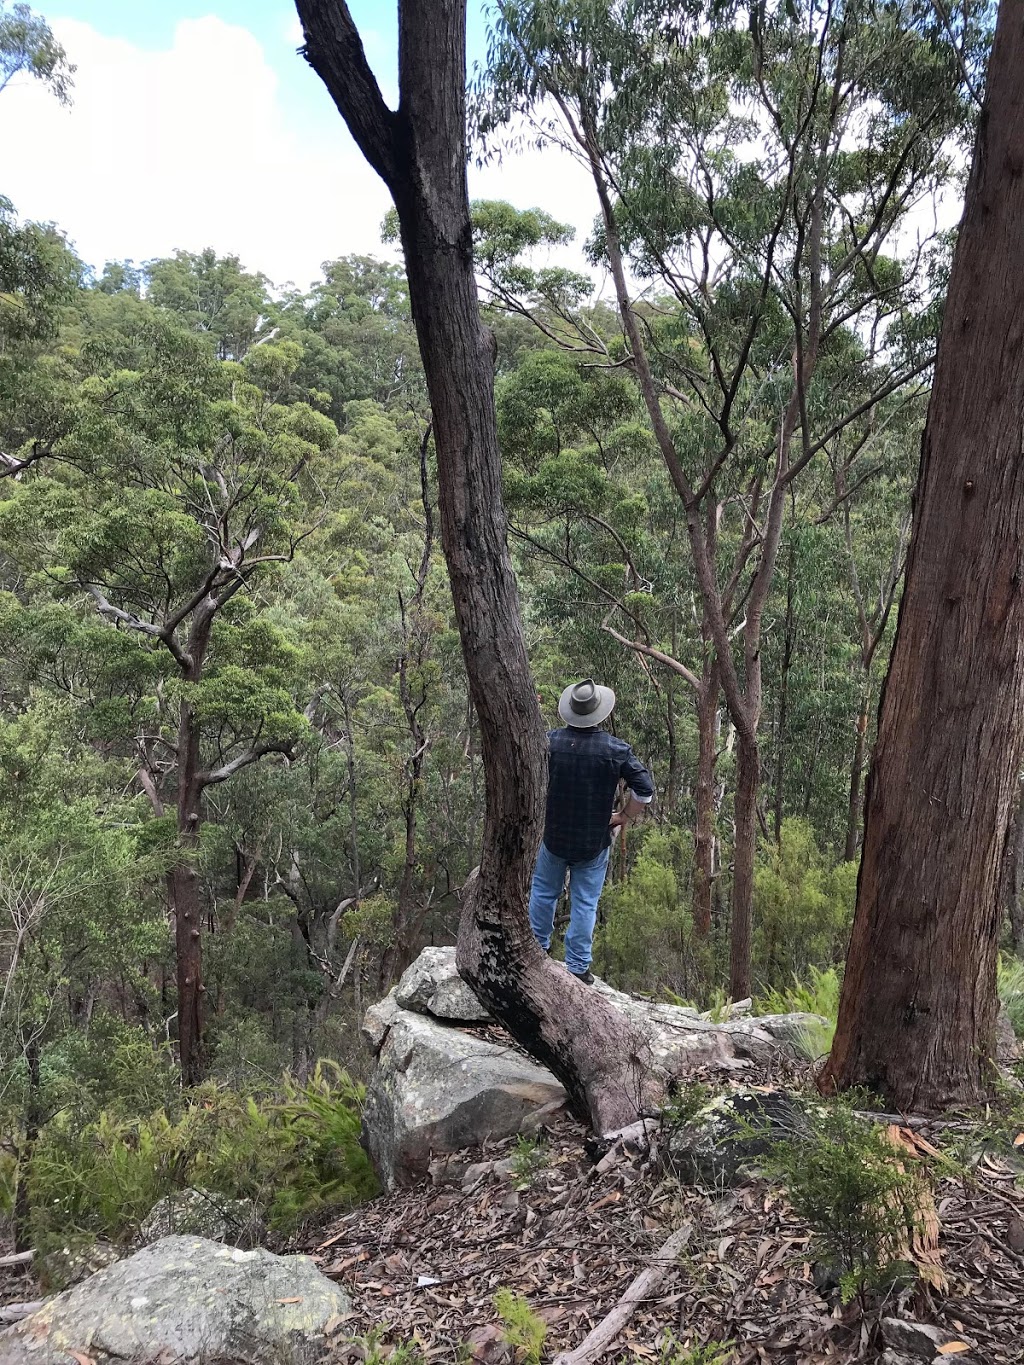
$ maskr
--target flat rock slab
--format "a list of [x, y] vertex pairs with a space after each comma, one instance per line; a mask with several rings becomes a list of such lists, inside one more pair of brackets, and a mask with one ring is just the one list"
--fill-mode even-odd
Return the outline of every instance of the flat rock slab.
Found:
[[39, 1312], [0, 1335], [0, 1360], [5, 1365], [77, 1365], [86, 1358], [100, 1365], [137, 1361], [166, 1365], [312, 1365], [324, 1355], [324, 1329], [331, 1320], [346, 1314], [351, 1306], [345, 1293], [323, 1276], [307, 1256], [278, 1257], [264, 1250], [238, 1250], [199, 1237], [171, 1236], [150, 1245], [49, 1301]]
[[487, 1138], [498, 1140], [520, 1132], [534, 1112], [566, 1099], [564, 1089], [547, 1070], [522, 1057], [519, 1053], [395, 1006], [390, 1015], [364, 1105], [364, 1138], [377, 1172], [386, 1185], [410, 1184], [427, 1173], [432, 1157], [478, 1145]]

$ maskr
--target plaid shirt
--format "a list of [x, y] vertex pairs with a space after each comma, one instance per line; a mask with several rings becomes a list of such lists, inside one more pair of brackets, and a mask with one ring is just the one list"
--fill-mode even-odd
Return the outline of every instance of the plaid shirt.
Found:
[[653, 799], [654, 787], [650, 774], [636, 757], [629, 745], [600, 727], [582, 728], [567, 727], [549, 731], [549, 775], [544, 842], [550, 852], [571, 864], [590, 861], [610, 844], [609, 823], [619, 782], [624, 781], [637, 799], [646, 803]]

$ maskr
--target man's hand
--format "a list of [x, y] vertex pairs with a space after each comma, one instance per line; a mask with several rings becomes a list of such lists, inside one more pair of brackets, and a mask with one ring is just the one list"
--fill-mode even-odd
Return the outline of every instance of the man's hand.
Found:
[[640, 814], [645, 811], [647, 803], [639, 801], [630, 793], [626, 807], [622, 810], [613, 813], [609, 823], [609, 828], [613, 829], [628, 826]]

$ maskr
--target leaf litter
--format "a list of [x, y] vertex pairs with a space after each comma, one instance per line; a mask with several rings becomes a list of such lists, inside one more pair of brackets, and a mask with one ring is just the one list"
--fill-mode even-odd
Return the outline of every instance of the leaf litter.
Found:
[[[937, 1164], [934, 1199], [923, 1195], [918, 1228], [907, 1251], [923, 1273], [917, 1285], [868, 1312], [840, 1303], [837, 1290], [819, 1285], [810, 1230], [794, 1214], [781, 1190], [758, 1178], [722, 1191], [698, 1189], [668, 1177], [656, 1161], [625, 1148], [605, 1152], [595, 1165], [593, 1140], [573, 1120], [561, 1117], [542, 1130], [536, 1169], [518, 1176], [514, 1139], [438, 1159], [420, 1185], [386, 1194], [330, 1224], [302, 1247], [352, 1296], [353, 1310], [331, 1359], [344, 1360], [352, 1337], [379, 1332], [385, 1344], [414, 1344], [428, 1362], [501, 1359], [493, 1297], [502, 1286], [522, 1295], [549, 1327], [544, 1359], [574, 1348], [613, 1308], [671, 1231], [689, 1221], [695, 1229], [686, 1249], [654, 1298], [641, 1304], [614, 1349], [603, 1358], [610, 1365], [662, 1360], [663, 1347], [685, 1352], [713, 1342], [729, 1342], [728, 1365], [831, 1365], [905, 1358], [884, 1353], [878, 1320], [900, 1316], [938, 1326], [946, 1339], [934, 1358], [998, 1365], [1024, 1361], [1024, 1256], [1013, 1250], [1013, 1229], [1024, 1213], [1016, 1166], [983, 1159], [968, 1180]], [[943, 1129], [919, 1123], [889, 1125], [888, 1139], [899, 1152], [940, 1161]], [[467, 1188], [461, 1182], [470, 1163], [480, 1166]]]

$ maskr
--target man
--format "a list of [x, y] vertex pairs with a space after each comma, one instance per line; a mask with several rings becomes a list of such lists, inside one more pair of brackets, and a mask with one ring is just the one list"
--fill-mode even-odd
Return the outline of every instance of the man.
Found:
[[[595, 981], [590, 966], [597, 907], [608, 867], [612, 829], [625, 825], [651, 802], [655, 789], [650, 775], [626, 743], [600, 728], [615, 707], [615, 692], [588, 679], [564, 689], [557, 709], [566, 726], [549, 732], [549, 777], [545, 829], [532, 881], [529, 911], [531, 926], [536, 939], [546, 951], [550, 948], [555, 909], [568, 869], [570, 885], [570, 924], [565, 939], [565, 961], [570, 973], [588, 985]], [[630, 791], [626, 809], [613, 815], [613, 806], [620, 779]]]

